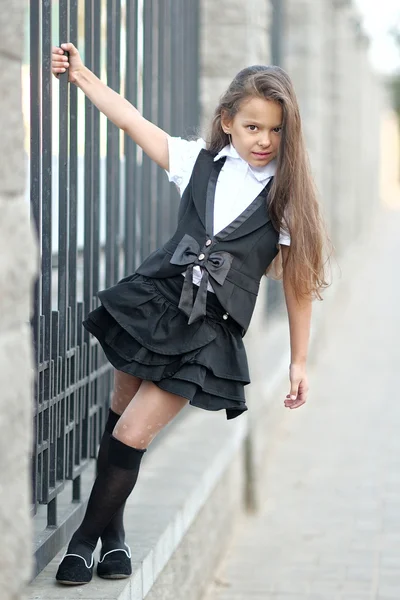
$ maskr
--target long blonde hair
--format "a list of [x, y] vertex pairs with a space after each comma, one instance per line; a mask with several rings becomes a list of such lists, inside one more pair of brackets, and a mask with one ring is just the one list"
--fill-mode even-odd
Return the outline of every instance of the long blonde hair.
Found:
[[[285, 267], [285, 273], [292, 286], [297, 297], [313, 296], [321, 299], [321, 290], [329, 285], [326, 280], [326, 268], [328, 261], [326, 257], [326, 249], [330, 244], [320, 212], [314, 183], [311, 173], [303, 138], [299, 107], [291, 80], [284, 70], [279, 67], [255, 65], [244, 69], [238, 73], [222, 97], [216, 109], [212, 123], [208, 150], [216, 154], [229, 143], [229, 137], [223, 130], [221, 124], [222, 115], [231, 119], [237, 114], [244, 99], [252, 97], [259, 97], [279, 103], [282, 107], [283, 117], [281, 140], [277, 160], [277, 169], [268, 199], [268, 208], [271, 220], [276, 230], [283, 226], [290, 234], [291, 242]], [[282, 277], [282, 267], [281, 252], [266, 271], [276, 278]]]

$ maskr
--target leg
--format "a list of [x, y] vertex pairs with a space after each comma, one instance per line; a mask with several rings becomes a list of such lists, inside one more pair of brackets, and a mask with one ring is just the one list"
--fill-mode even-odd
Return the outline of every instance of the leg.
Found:
[[114, 372], [114, 385], [111, 403], [111, 408], [113, 412], [121, 416], [137, 392], [142, 382], [142, 380], [136, 377], [115, 369]]
[[[65, 583], [83, 583], [91, 579], [91, 574], [85, 578], [85, 572], [92, 563], [92, 554], [102, 533], [118, 509], [123, 505], [136, 483], [142, 456], [148, 445], [158, 432], [173, 419], [176, 414], [186, 405], [187, 400], [159, 389], [153, 382], [143, 381], [137, 393], [128, 406], [118, 424], [110, 440], [108, 466], [105, 472], [99, 473], [94, 484], [82, 524], [74, 534], [68, 547], [67, 553], [81, 557], [77, 559], [73, 556], [67, 557], [62, 561], [57, 574], [57, 579]], [[82, 562], [77, 565], [77, 560]]]
[[153, 382], [147, 381], [143, 381], [137, 393], [127, 407], [116, 425], [112, 436], [126, 445], [139, 449], [146, 449], [159, 432], [174, 418], [187, 403], [187, 399], [165, 391], [156, 386]]
[[[134, 377], [123, 372], [116, 370], [114, 372], [114, 387], [112, 396], [111, 407], [105, 429], [100, 444], [97, 461], [97, 475], [107, 469], [108, 461], [109, 444], [112, 432], [121, 415], [137, 392], [142, 382], [139, 378]], [[112, 550], [125, 548], [125, 533], [123, 523], [124, 504], [118, 510], [101, 535], [102, 545], [101, 556]]]

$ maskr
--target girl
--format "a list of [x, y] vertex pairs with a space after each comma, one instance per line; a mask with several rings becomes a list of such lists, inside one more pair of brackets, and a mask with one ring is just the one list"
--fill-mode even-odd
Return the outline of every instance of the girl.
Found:
[[262, 275], [280, 260], [289, 319], [291, 348], [290, 391], [283, 404], [292, 410], [306, 403], [308, 388], [306, 367], [312, 300], [325, 286], [323, 255], [323, 230], [303, 143], [299, 110], [292, 85], [286, 73], [278, 67], [255, 66], [244, 69], [235, 77], [216, 109], [209, 143], [172, 138], [160, 128], [144, 119], [132, 105], [100, 81], [82, 62], [76, 48], [69, 43], [53, 49], [52, 70], [56, 76], [68, 70], [69, 82], [76, 84], [109, 119], [128, 134], [168, 175], [182, 194], [176, 233], [166, 244], [148, 257], [135, 273], [98, 294], [102, 305], [89, 314], [83, 325], [98, 339], [115, 370], [115, 380], [110, 413], [99, 451], [97, 475], [82, 524], [74, 534], [55, 578], [63, 584], [82, 584], [91, 581], [94, 561], [93, 552], [100, 537], [102, 545], [97, 571], [101, 577], [120, 578], [131, 574], [130, 552], [124, 538], [123, 517], [124, 504], [136, 482], [142, 457], [153, 438], [188, 403], [207, 410], [225, 409], [228, 420], [246, 411], [244, 387], [250, 381], [242, 338], [250, 323]]

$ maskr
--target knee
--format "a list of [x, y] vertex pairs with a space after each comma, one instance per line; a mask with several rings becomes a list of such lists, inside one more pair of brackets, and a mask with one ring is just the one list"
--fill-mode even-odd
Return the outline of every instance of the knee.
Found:
[[121, 442], [126, 445], [136, 449], [145, 450], [148, 446], [152, 439], [152, 437], [147, 434], [143, 431], [135, 427], [131, 427], [126, 423], [124, 423], [122, 417], [116, 425], [113, 431], [113, 437]]

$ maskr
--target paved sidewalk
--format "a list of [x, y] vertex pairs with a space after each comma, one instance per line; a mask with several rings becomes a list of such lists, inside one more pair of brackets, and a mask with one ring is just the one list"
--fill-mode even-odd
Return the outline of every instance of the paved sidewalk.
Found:
[[258, 515], [246, 518], [241, 522], [228, 554], [220, 566], [207, 600], [400, 600], [400, 211], [388, 212], [379, 220], [365, 250], [365, 262], [358, 261], [351, 282], [346, 272], [323, 336], [318, 342], [318, 359], [309, 372], [311, 389], [309, 404], [301, 409], [287, 413], [268, 458], [265, 479], [265, 501]]

